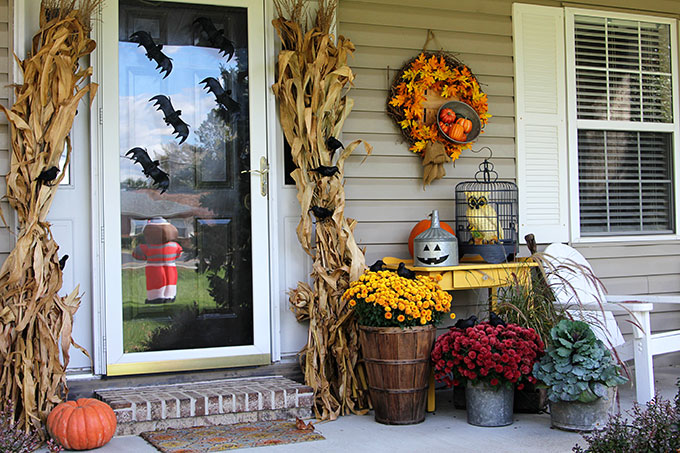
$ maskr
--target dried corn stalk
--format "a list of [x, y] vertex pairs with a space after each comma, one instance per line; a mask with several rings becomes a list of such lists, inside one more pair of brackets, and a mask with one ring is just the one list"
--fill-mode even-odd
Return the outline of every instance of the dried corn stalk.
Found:
[[[315, 412], [318, 419], [334, 419], [349, 412], [360, 412], [367, 407], [367, 396], [358, 367], [358, 333], [351, 309], [340, 299], [350, 281], [358, 278], [365, 268], [364, 256], [354, 240], [353, 231], [356, 220], [344, 218], [345, 198], [343, 183], [344, 162], [362, 141], [358, 140], [335, 153], [326, 147], [327, 137], [339, 137], [344, 122], [354, 103], [345, 94], [355, 75], [347, 64], [347, 58], [354, 50], [352, 43], [340, 35], [336, 45], [328, 31], [337, 4], [332, 0], [319, 0], [314, 26], [306, 31], [302, 21], [305, 14], [302, 0], [280, 0], [275, 2], [280, 17], [272, 22], [284, 46], [278, 57], [278, 74], [273, 89], [279, 103], [280, 121], [286, 138], [292, 149], [292, 157], [297, 167], [291, 174], [296, 184], [301, 210], [301, 219], [297, 229], [297, 236], [303, 248], [313, 259], [313, 288], [303, 282], [290, 293], [291, 308], [299, 320], [309, 320], [308, 342], [300, 354], [305, 380], [315, 391]], [[329, 177], [310, 170], [318, 166], [338, 166], [338, 173]], [[312, 206], [332, 210], [332, 216], [313, 220]], [[370, 145], [364, 143], [367, 153], [371, 151]]]
[[81, 0], [77, 7], [74, 0], [42, 0], [40, 17], [40, 30], [33, 38], [31, 54], [23, 61], [17, 60], [23, 74], [23, 84], [15, 86], [16, 101], [11, 110], [0, 106], [8, 119], [11, 132], [11, 167], [7, 179], [7, 198], [11, 207], [17, 212], [19, 231], [15, 247], [0, 269], [0, 387], [4, 400], [11, 400], [19, 426], [26, 430], [39, 429], [53, 406], [61, 401], [67, 392], [65, 370], [69, 360], [69, 346], [74, 343], [71, 336], [74, 315], [80, 303], [79, 288], [64, 298], [57, 294], [62, 285], [62, 274], [58, 261], [58, 246], [53, 238], [46, 217], [58, 186], [64, 175], [63, 171], [48, 185], [36, 180], [42, 171], [58, 165], [60, 158], [66, 149], [66, 163], [71, 159], [71, 143], [68, 137], [80, 100], [88, 94], [93, 98], [97, 86], [87, 82], [93, 68], [80, 68], [78, 60], [94, 51], [95, 42], [89, 38], [91, 15], [100, 0]]

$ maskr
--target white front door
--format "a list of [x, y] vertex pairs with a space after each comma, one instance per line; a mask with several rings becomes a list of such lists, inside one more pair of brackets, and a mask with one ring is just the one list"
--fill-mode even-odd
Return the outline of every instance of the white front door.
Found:
[[258, 170], [266, 167], [266, 126], [263, 4], [256, 0], [215, 0], [173, 1], [114, 0], [105, 2], [101, 40], [102, 126], [101, 177], [105, 275], [106, 337], [106, 375], [116, 375], [264, 364], [270, 362], [270, 293], [267, 194]]

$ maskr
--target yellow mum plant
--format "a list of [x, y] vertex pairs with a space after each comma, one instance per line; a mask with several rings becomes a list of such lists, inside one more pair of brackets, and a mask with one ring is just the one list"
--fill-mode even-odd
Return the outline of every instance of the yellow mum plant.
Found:
[[[404, 278], [389, 270], [376, 271], [378, 272], [367, 271], [356, 281], [351, 283], [343, 295], [342, 300], [349, 304], [354, 310], [360, 325], [376, 327], [405, 327], [418, 326], [438, 323], [444, 314], [450, 312], [452, 296], [441, 288], [437, 282], [442, 278], [434, 278], [426, 276], [418, 276], [414, 279]], [[451, 314], [452, 318], [456, 315]]]

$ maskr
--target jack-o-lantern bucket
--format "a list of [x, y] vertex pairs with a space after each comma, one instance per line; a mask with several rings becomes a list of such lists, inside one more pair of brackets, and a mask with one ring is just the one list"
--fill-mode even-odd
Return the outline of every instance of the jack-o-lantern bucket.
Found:
[[454, 266], [459, 264], [457, 237], [440, 227], [439, 215], [437, 210], [433, 210], [431, 214], [432, 222], [431, 227], [417, 236], [414, 240], [414, 266], [419, 267], [431, 267]]

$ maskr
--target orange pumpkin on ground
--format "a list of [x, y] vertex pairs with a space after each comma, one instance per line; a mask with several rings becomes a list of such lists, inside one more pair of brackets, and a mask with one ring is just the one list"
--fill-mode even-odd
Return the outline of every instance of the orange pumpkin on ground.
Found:
[[111, 440], [115, 432], [117, 424], [115, 413], [109, 405], [99, 400], [91, 398], [82, 398], [75, 401], [68, 401], [57, 405], [50, 413], [47, 419], [47, 429], [52, 438], [66, 449], [75, 450], [87, 450], [101, 447]]
[[[424, 219], [417, 223], [413, 228], [410, 233], [408, 241], [408, 247], [411, 257], [413, 257], [414, 251], [414, 239], [421, 233], [430, 228], [431, 224], [431, 219]], [[440, 221], [440, 227], [449, 232], [455, 236], [454, 230], [448, 223]]]

